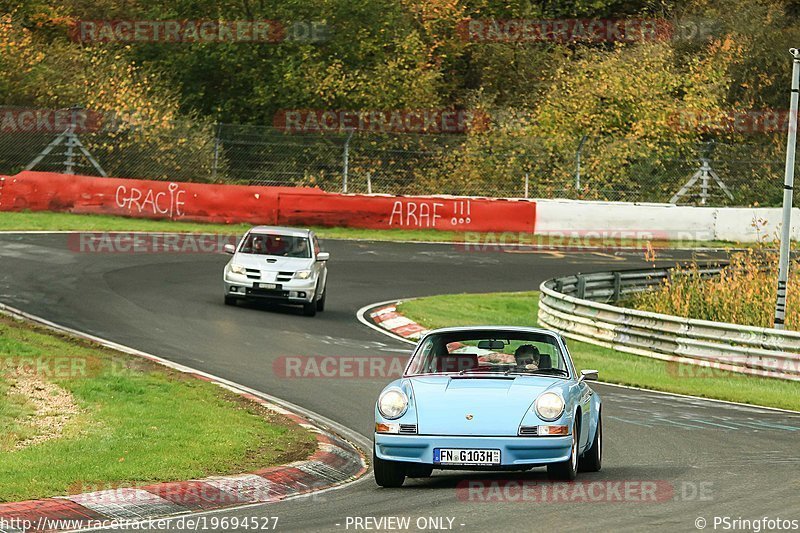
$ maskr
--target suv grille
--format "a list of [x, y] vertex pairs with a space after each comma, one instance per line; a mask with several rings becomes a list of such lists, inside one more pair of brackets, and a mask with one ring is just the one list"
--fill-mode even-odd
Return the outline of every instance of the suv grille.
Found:
[[257, 269], [251, 269], [247, 268], [246, 271], [246, 275], [248, 279], [259, 279], [261, 278], [260, 271]]

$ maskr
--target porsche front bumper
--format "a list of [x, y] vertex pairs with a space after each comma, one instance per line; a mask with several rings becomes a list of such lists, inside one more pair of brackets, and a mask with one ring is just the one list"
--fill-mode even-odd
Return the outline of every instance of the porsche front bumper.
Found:
[[500, 449], [500, 468], [544, 465], [569, 460], [573, 436], [521, 437], [511, 436], [495, 437], [471, 436], [403, 435], [376, 433], [374, 437], [375, 441], [375, 453], [381, 459], [385, 460], [429, 464], [437, 468], [455, 468], [474, 469], [467, 466], [445, 466], [434, 463], [434, 448], [475, 449]]

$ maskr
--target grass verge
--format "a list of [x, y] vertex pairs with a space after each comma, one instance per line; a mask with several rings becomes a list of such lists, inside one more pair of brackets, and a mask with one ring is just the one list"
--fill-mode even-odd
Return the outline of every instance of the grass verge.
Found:
[[[17, 501], [125, 486], [138, 486], [155, 482], [183, 480], [221, 474], [236, 474], [307, 457], [316, 448], [315, 436], [292, 422], [217, 386], [150, 362], [0, 315], [0, 436], [0, 502]], [[71, 417], [57, 412], [58, 402], [50, 408], [56, 412], [45, 413], [13, 390], [25, 390], [19, 384], [32, 382], [39, 392], [47, 386], [61, 391], [77, 409]], [[50, 425], [37, 423], [53, 419], [61, 425], [57, 432]], [[50, 398], [37, 399], [46, 406]]]
[[[707, 370], [688, 365], [680, 365], [625, 353], [585, 343], [567, 340], [577, 369], [591, 368], [599, 370], [602, 381], [669, 392], [787, 409], [800, 410], [800, 383], [748, 376], [717, 370]], [[403, 302], [399, 307], [400, 312], [426, 327], [433, 328], [457, 325], [500, 325], [537, 326], [539, 291], [518, 293], [462, 294], [427, 297]]]
[[[0, 222], [0, 231], [136, 231], [189, 233], [194, 232], [241, 235], [253, 225], [249, 224], [221, 224], [133, 218], [119, 216], [40, 212], [3, 212]], [[578, 250], [588, 246], [628, 247], [645, 248], [647, 242], [630, 239], [603, 239], [579, 237], [573, 238], [566, 236], [541, 237], [517, 232], [506, 232], [489, 234], [421, 229], [387, 229], [333, 228], [311, 227], [322, 238], [385, 241], [448, 242], [467, 242], [472, 245], [512, 245], [519, 242], [522, 246], [538, 245], [545, 247], [572, 247]], [[649, 244], [654, 248], [728, 248], [742, 246], [737, 243], [721, 241], [688, 241], [654, 241]]]

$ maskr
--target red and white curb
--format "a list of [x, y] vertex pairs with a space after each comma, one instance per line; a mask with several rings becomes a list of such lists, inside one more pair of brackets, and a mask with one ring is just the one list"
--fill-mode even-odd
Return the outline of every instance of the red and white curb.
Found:
[[384, 330], [388, 331], [395, 335], [407, 340], [417, 340], [429, 330], [405, 316], [397, 312], [397, 306], [400, 302], [396, 302], [388, 305], [382, 305], [367, 314], [373, 323]]
[[0, 504], [0, 533], [26, 533], [32, 531], [61, 531], [93, 527], [102, 522], [136, 521], [177, 516], [188, 513], [209, 511], [252, 504], [275, 502], [340, 486], [359, 478], [369, 470], [365, 458], [356, 446], [327, 427], [337, 425], [326, 420], [319, 422], [310, 417], [302, 416], [303, 409], [223, 379], [176, 364], [146, 353], [69, 329], [0, 303], [0, 313], [37, 322], [53, 329], [77, 335], [116, 349], [146, 358], [225, 388], [293, 421], [314, 434], [317, 442], [317, 450], [307, 459], [243, 474], [111, 489], [61, 497]]

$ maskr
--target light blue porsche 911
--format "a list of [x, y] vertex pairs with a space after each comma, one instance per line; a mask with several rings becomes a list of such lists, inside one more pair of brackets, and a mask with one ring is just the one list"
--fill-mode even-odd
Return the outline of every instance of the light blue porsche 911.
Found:
[[429, 477], [434, 469], [489, 470], [525, 470], [545, 465], [550, 479], [573, 480], [579, 471], [600, 471], [602, 455], [601, 398], [585, 382], [599, 378], [596, 369], [576, 372], [564, 341], [558, 333], [533, 328], [487, 326], [437, 329], [428, 333], [419, 342], [405, 369], [403, 377], [391, 383], [382, 391], [376, 404], [373, 466], [376, 483], [384, 487], [400, 487], [407, 477]]

